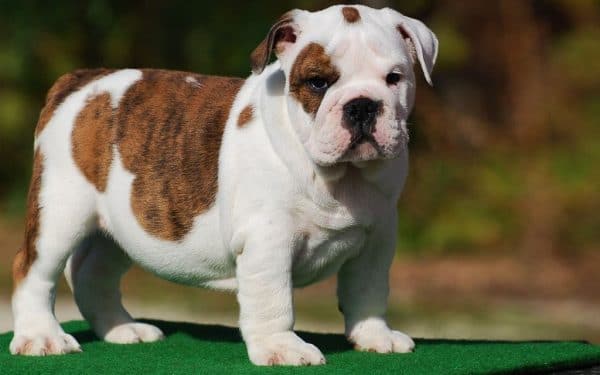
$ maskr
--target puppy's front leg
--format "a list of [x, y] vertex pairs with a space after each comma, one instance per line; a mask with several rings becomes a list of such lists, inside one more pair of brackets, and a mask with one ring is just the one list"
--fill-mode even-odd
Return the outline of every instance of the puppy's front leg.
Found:
[[338, 275], [338, 296], [340, 309], [344, 315], [346, 336], [357, 350], [384, 353], [396, 352], [403, 353], [413, 351], [414, 343], [412, 339], [404, 333], [390, 329], [386, 323], [385, 316], [389, 291], [389, 270], [395, 251], [395, 220], [390, 220], [394, 223], [389, 223], [381, 233], [374, 234], [371, 240], [356, 258], [350, 260], [343, 265]]
[[259, 233], [252, 234], [246, 242], [242, 253], [237, 258], [238, 299], [240, 306], [240, 329], [246, 344], [250, 360], [257, 365], [316, 365], [325, 363], [324, 357], [317, 347], [304, 341], [293, 332], [294, 318], [292, 295], [293, 289], [291, 274], [294, 241], [285, 230], [275, 226], [271, 221], [263, 225], [257, 226]]

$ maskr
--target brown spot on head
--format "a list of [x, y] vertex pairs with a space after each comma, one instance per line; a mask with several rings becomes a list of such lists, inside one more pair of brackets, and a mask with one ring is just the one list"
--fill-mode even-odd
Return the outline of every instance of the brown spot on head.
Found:
[[330, 85], [336, 82], [340, 75], [337, 69], [333, 64], [329, 56], [321, 45], [317, 43], [309, 43], [298, 55], [291, 69], [290, 76], [290, 93], [302, 104], [304, 111], [314, 116], [318, 110], [325, 93], [320, 91], [313, 90], [308, 83], [309, 79], [319, 78], [324, 79]]
[[361, 17], [359, 12], [355, 7], [347, 6], [342, 8], [342, 13], [345, 20], [349, 23], [354, 23], [359, 21]]
[[238, 127], [244, 127], [247, 123], [251, 121], [253, 117], [253, 113], [254, 109], [252, 105], [247, 105], [240, 113], [237, 123]]
[[23, 245], [17, 253], [13, 262], [12, 273], [13, 271], [13, 287], [16, 288], [21, 281], [27, 274], [32, 264], [37, 257], [36, 243], [39, 232], [39, 217], [40, 213], [39, 196], [41, 184], [43, 165], [43, 157], [40, 151], [37, 149], [34, 155], [33, 168], [31, 180], [28, 195], [25, 235]]
[[58, 107], [64, 101], [66, 97], [84, 86], [90, 82], [114, 71], [115, 70], [102, 69], [79, 70], [63, 75], [56, 81], [47, 94], [45, 105], [41, 112], [35, 132], [36, 136], [40, 134], [52, 117], [55, 111]]
[[75, 162], [87, 179], [101, 192], [105, 191], [108, 177], [109, 170], [112, 159], [112, 150], [111, 133], [113, 117], [110, 94], [105, 93], [95, 97], [90, 100], [77, 116], [72, 134], [72, 153]]
[[[135, 175], [131, 196], [131, 207], [138, 221], [145, 230], [160, 238], [168, 240], [181, 240], [192, 227], [194, 218], [209, 209], [215, 200], [218, 184], [218, 158], [225, 124], [230, 114], [231, 106], [244, 80], [238, 78], [210, 77], [180, 72], [157, 70], [144, 70], [142, 79], [138, 81], [125, 93], [115, 114], [113, 142], [117, 145], [125, 168]], [[190, 85], [185, 80], [186, 75], [194, 77], [202, 86]]]

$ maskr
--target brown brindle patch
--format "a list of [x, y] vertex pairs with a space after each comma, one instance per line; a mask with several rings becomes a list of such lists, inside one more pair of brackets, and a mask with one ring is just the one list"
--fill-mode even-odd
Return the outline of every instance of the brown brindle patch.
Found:
[[[114, 120], [114, 142], [118, 147], [124, 166], [136, 176], [132, 187], [131, 206], [136, 217], [145, 230], [161, 239], [180, 240], [191, 228], [195, 217], [210, 208], [215, 199], [217, 189], [218, 157], [225, 124], [235, 97], [243, 83], [243, 79], [194, 75], [189, 73], [158, 70], [144, 70], [142, 79], [134, 84], [122, 98]], [[184, 79], [190, 75], [202, 86], [190, 85]]]
[[[91, 99], [77, 117], [72, 142], [74, 159], [84, 175], [100, 192], [105, 190], [114, 144], [118, 148], [124, 167], [135, 175], [131, 196], [131, 206], [135, 216], [145, 230], [161, 239], [180, 240], [191, 228], [195, 217], [210, 208], [214, 201], [217, 189], [218, 157], [225, 124], [229, 116], [232, 103], [243, 82], [240, 78], [215, 77], [203, 76], [192, 73], [149, 69], [143, 71], [143, 77], [129, 88], [121, 100], [117, 109], [112, 109], [109, 94], [101, 94]], [[191, 77], [198, 83], [190, 86]]]
[[321, 45], [317, 43], [310, 43], [298, 55], [292, 67], [290, 74], [290, 93], [302, 104], [304, 111], [314, 116], [318, 110], [324, 95], [324, 92], [317, 92], [311, 89], [307, 83], [307, 80], [318, 77], [325, 79], [331, 85], [338, 79], [340, 74]]
[[79, 70], [63, 75], [56, 81], [47, 94], [45, 105], [42, 110], [35, 131], [35, 135], [38, 136], [52, 117], [55, 111], [68, 95], [76, 91], [90, 82], [114, 71], [109, 69], [99, 68], [101, 69]]
[[349, 6], [347, 6], [342, 8], [342, 13], [345, 20], [349, 23], [354, 23], [360, 20], [361, 17], [359, 12], [356, 8]]
[[72, 153], [75, 162], [85, 176], [96, 188], [99, 192], [105, 192], [109, 170], [112, 159], [112, 150], [111, 133], [113, 118], [110, 94], [105, 93], [95, 97], [90, 100], [76, 118], [72, 136]]
[[242, 127], [243, 127], [253, 119], [253, 115], [254, 109], [252, 105], [247, 105], [240, 113], [239, 118], [238, 116], [237, 126], [241, 128]]
[[23, 244], [21, 248], [17, 253], [13, 262], [12, 273], [13, 271], [13, 287], [16, 288], [24, 277], [26, 276], [32, 264], [37, 257], [37, 252], [35, 247], [39, 232], [39, 215], [40, 211], [39, 198], [43, 166], [43, 157], [40, 151], [36, 150], [34, 156], [32, 175], [28, 195], [26, 223], [25, 235]]

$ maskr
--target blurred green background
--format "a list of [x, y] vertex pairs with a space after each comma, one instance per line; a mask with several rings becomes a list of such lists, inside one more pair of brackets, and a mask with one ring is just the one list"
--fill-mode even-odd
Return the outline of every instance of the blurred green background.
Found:
[[[411, 169], [407, 186], [399, 204], [399, 260], [392, 271], [392, 321], [409, 326], [414, 335], [516, 338], [579, 338], [600, 341], [600, 15], [600, 2], [593, 0], [539, 0], [466, 1], [404, 0], [362, 2], [375, 7], [389, 6], [424, 21], [437, 34], [441, 47], [431, 89], [421, 79], [411, 123]], [[209, 74], [245, 76], [250, 72], [248, 56], [280, 15], [291, 8], [316, 10], [335, 3], [320, 0], [243, 2], [223, 0], [217, 2], [165, 1], [0, 1], [0, 258], [1, 314], [8, 314], [9, 273], [11, 258], [19, 246], [32, 154], [33, 130], [47, 90], [61, 74], [81, 67], [150, 67], [185, 70]], [[231, 315], [226, 319], [235, 320], [234, 297], [167, 285], [136, 270], [126, 277], [125, 287], [141, 314], [148, 316], [168, 304], [168, 311], [188, 308], [200, 317]], [[319, 329], [339, 329], [341, 320], [335, 311], [333, 280], [323, 287], [299, 292], [299, 320]], [[156, 295], [154, 284], [171, 293]]]

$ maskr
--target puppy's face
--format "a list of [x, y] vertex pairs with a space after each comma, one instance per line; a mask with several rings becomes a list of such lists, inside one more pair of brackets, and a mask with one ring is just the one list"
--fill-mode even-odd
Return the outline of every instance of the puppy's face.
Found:
[[290, 119], [300, 140], [313, 161], [322, 166], [330, 166], [342, 162], [359, 162], [396, 157], [406, 145], [408, 138], [406, 120], [413, 106], [415, 89], [414, 65], [419, 62], [428, 82], [437, 52], [437, 40], [432, 32], [420, 22], [390, 9], [375, 10], [364, 6], [335, 6], [316, 13], [296, 10], [287, 13], [271, 30], [266, 40], [254, 52], [252, 58], [255, 72], [261, 71], [272, 48], [277, 55], [286, 77], [287, 108]]

